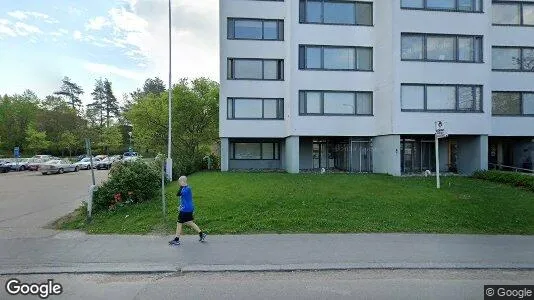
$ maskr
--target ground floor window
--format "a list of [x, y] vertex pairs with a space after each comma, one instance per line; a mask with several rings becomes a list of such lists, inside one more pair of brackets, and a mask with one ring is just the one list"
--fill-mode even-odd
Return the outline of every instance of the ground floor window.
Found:
[[425, 172], [423, 171], [429, 170], [433, 172], [435, 171], [435, 145], [434, 140], [421, 138], [401, 138], [401, 172], [405, 174]]
[[280, 147], [279, 143], [275, 142], [232, 142], [231, 145], [231, 159], [238, 160], [280, 160]]

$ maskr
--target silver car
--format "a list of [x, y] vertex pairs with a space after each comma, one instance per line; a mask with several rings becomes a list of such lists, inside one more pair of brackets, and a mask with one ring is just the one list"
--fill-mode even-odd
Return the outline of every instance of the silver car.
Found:
[[78, 172], [80, 167], [76, 165], [64, 160], [52, 160], [40, 165], [39, 170], [43, 175], [54, 174], [62, 174], [65, 172]]

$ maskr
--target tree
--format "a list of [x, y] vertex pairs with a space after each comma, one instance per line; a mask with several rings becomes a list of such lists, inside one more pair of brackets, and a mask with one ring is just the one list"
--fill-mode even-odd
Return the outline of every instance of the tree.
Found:
[[136, 91], [131, 94], [133, 101], [136, 102], [140, 99], [147, 95], [152, 94], [158, 95], [166, 91], [166, 85], [160, 78], [156, 77], [154, 79], [150, 78], [146, 79], [142, 91], [141, 89], [137, 89]]
[[102, 127], [104, 123], [104, 107], [106, 99], [106, 95], [104, 83], [101, 78], [95, 81], [95, 88], [91, 94], [93, 97], [93, 102], [87, 105], [87, 110], [92, 112], [92, 115], [98, 116], [99, 126]]
[[11, 151], [15, 147], [21, 147], [24, 149], [26, 142], [26, 130], [29, 124], [35, 121], [36, 115], [39, 110], [39, 100], [32, 92], [25, 92], [23, 95], [3, 96], [0, 102], [0, 140], [2, 140], [2, 147], [4, 151]]
[[[178, 84], [173, 87], [173, 115], [172, 124], [173, 128], [172, 135], [172, 147], [173, 159], [177, 167], [176, 171], [185, 174], [198, 170], [204, 156], [210, 151], [206, 149], [218, 140], [218, 119], [219, 87], [217, 83], [204, 78], [200, 78], [190, 82], [184, 79]], [[137, 145], [158, 152], [166, 153], [168, 125], [168, 101], [167, 94], [148, 94], [135, 103], [127, 114], [127, 118], [133, 125]]]
[[122, 134], [119, 126], [112, 126], [110, 127], [106, 127], [102, 129], [101, 140], [97, 144], [99, 148], [107, 154], [111, 151], [114, 152], [119, 151], [121, 146], [122, 146], [123, 142]]
[[62, 149], [67, 149], [69, 152], [69, 156], [72, 156], [72, 151], [80, 144], [78, 139], [75, 134], [69, 131], [66, 131], [61, 134], [59, 145]]
[[64, 77], [62, 81], [62, 85], [59, 91], [56, 91], [54, 94], [66, 97], [69, 101], [69, 103], [72, 107], [72, 108], [76, 110], [77, 109], [81, 106], [82, 102], [80, 98], [80, 96], [84, 94], [84, 92], [82, 88], [75, 83], [71, 81], [72, 80], [68, 77]]
[[[67, 102], [55, 96], [48, 96], [41, 104], [42, 108], [37, 113], [35, 124], [41, 130], [46, 131], [47, 135], [47, 138], [51, 143], [49, 150], [55, 153], [63, 152], [66, 148], [61, 146], [62, 134], [66, 132], [70, 132], [78, 139], [82, 139], [86, 130], [86, 121], [79, 115], [77, 111], [70, 106]], [[81, 147], [71, 148], [71, 151], [78, 151]]]
[[34, 152], [34, 154], [38, 154], [38, 152], [42, 150], [46, 150], [49, 147], [50, 143], [47, 139], [46, 132], [42, 131], [38, 131], [35, 126], [36, 125], [30, 124], [27, 129], [26, 132], [26, 144], [27, 142], [26, 148], [29, 150]]
[[104, 99], [103, 108], [105, 112], [106, 116], [106, 124], [108, 128], [110, 125], [110, 121], [112, 116], [118, 117], [120, 115], [120, 111], [118, 102], [114, 95], [113, 96], [112, 86], [111, 82], [107, 79], [105, 79], [104, 84]]

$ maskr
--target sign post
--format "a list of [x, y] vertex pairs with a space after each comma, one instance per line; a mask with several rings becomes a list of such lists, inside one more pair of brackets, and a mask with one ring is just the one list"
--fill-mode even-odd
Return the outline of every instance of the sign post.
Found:
[[435, 122], [435, 150], [436, 158], [435, 156], [436, 166], [436, 185], [437, 189], [440, 189], [440, 180], [439, 159], [439, 140], [440, 138], [444, 138], [448, 136], [447, 132], [445, 130], [443, 121], [439, 121]]
[[87, 217], [87, 223], [91, 222], [92, 216], [92, 208], [94, 191], [96, 190], [96, 185], [94, 173], [92, 156], [91, 145], [90, 139], [86, 138], [85, 140], [86, 148], [86, 152], [90, 159], [90, 165], [92, 177], [92, 184], [89, 189], [89, 198], [87, 204], [87, 208], [88, 212]]

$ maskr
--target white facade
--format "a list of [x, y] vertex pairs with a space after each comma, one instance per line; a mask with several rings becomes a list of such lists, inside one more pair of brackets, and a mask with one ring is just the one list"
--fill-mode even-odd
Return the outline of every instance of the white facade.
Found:
[[[492, 26], [492, 0], [482, 0], [483, 12], [465, 12], [401, 9], [401, 0], [358, 1], [373, 3], [373, 26], [306, 24], [299, 22], [300, 9], [298, 0], [272, 1], [234, 0], [220, 0], [220, 68], [221, 72], [220, 107], [220, 136], [226, 146], [222, 152], [223, 170], [232, 169], [232, 140], [261, 139], [278, 139], [285, 153], [281, 153], [279, 167], [296, 173], [308, 159], [310, 148], [305, 140], [317, 137], [373, 138], [373, 171], [400, 175], [403, 153], [399, 146], [402, 136], [428, 136], [434, 134], [434, 121], [443, 120], [451, 137], [460, 136], [458, 146], [462, 145], [465, 136], [473, 136], [484, 145], [476, 149], [487, 149], [487, 137], [534, 137], [534, 116], [513, 116], [505, 117], [492, 115], [492, 91], [517, 91], [534, 92], [534, 72], [492, 72], [492, 46], [509, 46], [534, 47], [534, 27], [520, 26]], [[455, 62], [401, 61], [401, 33], [445, 34], [482, 36], [482, 62], [465, 63]], [[481, 111], [471, 112], [401, 111], [401, 84], [481, 85], [482, 89]], [[313, 45], [373, 47], [372, 71], [332, 71], [299, 69], [299, 45]], [[299, 93], [304, 90], [373, 92], [373, 115], [329, 115], [315, 116], [299, 114]], [[235, 120], [227, 118], [227, 98], [284, 98], [284, 120]], [[284, 59], [284, 79], [279, 81], [228, 79], [228, 58]], [[284, 20], [284, 41], [248, 40], [228, 39], [228, 18], [242, 18]], [[487, 153], [482, 153], [473, 159], [481, 163], [468, 170], [487, 168]]]

